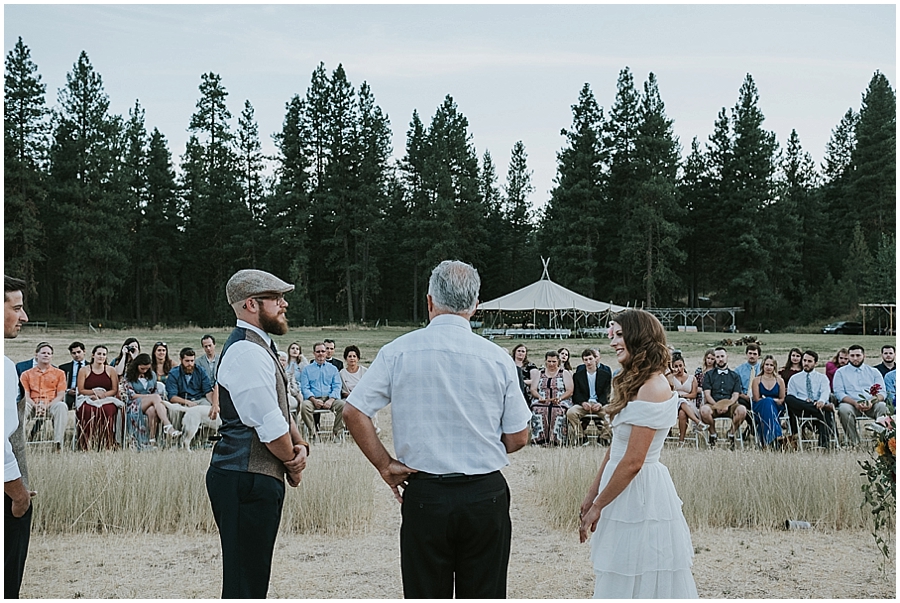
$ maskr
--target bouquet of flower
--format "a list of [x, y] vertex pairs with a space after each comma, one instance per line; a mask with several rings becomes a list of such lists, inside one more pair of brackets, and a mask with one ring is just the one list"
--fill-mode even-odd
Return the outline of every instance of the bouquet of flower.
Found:
[[880, 534], [881, 529], [887, 524], [890, 516], [895, 514], [896, 506], [896, 424], [895, 417], [883, 416], [877, 419], [873, 431], [876, 441], [874, 460], [858, 461], [863, 470], [862, 474], [869, 481], [861, 487], [866, 502], [871, 507], [874, 521], [873, 535], [879, 548], [885, 557], [889, 557], [889, 544]]
[[870, 409], [878, 401], [877, 397], [881, 389], [881, 385], [875, 382], [869, 389], [867, 393], [869, 395], [861, 394], [859, 396], [861, 410], [866, 411]]

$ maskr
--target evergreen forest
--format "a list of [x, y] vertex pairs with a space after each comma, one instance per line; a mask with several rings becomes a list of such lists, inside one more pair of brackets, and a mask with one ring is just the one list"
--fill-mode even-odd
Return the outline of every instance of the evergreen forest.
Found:
[[5, 273], [26, 279], [29, 312], [34, 320], [126, 326], [227, 325], [233, 320], [223, 286], [234, 270], [251, 267], [266, 270], [296, 284], [287, 313], [293, 325], [420, 323], [427, 317], [424, 299], [430, 270], [441, 260], [455, 258], [472, 263], [482, 275], [481, 300], [492, 299], [535, 281], [541, 274], [540, 256], [549, 257], [553, 281], [594, 299], [656, 307], [712, 305], [743, 307], [740, 322], [775, 329], [858, 315], [858, 302], [895, 302], [896, 162], [896, 96], [885, 75], [875, 71], [857, 106], [836, 117], [822, 165], [815, 164], [795, 132], [781, 142], [767, 129], [755, 80], [747, 74], [732, 106], [709, 118], [715, 129], [707, 140], [678, 141], [653, 72], [640, 85], [628, 67], [621, 69], [612, 105], [601, 107], [588, 84], [572, 92], [572, 124], [562, 131], [553, 190], [542, 211], [534, 211], [527, 149], [516, 141], [504, 175], [487, 150], [476, 150], [466, 116], [449, 94], [438, 107], [414, 111], [406, 126], [406, 148], [395, 155], [390, 143], [393, 125], [368, 81], [354, 85], [342, 66], [317, 65], [305, 91], [286, 100], [282, 128], [273, 135], [276, 155], [264, 156], [252, 101], [231, 99], [222, 74], [200, 74], [195, 112], [184, 118], [190, 137], [183, 150], [170, 149], [165, 134], [147, 123], [139, 99], [125, 115], [112, 115], [102, 78], [82, 51], [52, 107], [29, 49], [20, 38], [5, 59], [4, 135]]

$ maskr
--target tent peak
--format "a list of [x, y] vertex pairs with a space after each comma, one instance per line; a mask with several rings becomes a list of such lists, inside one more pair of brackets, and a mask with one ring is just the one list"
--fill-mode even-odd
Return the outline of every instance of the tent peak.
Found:
[[545, 259], [542, 255], [541, 259], [543, 266], [543, 270], [542, 275], [540, 280], [546, 280], [550, 281], [548, 270], [548, 266], [550, 259], [549, 257]]

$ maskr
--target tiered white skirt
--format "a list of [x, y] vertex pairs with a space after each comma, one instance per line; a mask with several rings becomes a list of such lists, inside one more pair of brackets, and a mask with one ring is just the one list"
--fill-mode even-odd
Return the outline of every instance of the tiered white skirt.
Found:
[[[682, 502], [676, 492], [667, 468], [659, 462], [646, 464], [621, 494], [602, 511], [596, 530], [591, 539], [591, 557], [596, 575], [595, 598], [698, 598], [698, 593], [691, 572], [693, 552], [689, 529], [682, 513]], [[615, 468], [611, 461], [605, 469], [600, 486], [601, 492]]]

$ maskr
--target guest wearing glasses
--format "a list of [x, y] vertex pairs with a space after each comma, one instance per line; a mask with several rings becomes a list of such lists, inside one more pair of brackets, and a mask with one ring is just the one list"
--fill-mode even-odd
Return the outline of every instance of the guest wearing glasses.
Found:
[[300, 384], [303, 399], [301, 410], [302, 419], [312, 437], [316, 432], [314, 420], [314, 411], [324, 409], [333, 411], [335, 415], [333, 430], [335, 437], [343, 432], [343, 416], [344, 402], [341, 398], [341, 390], [342, 384], [338, 369], [331, 363], [327, 362], [327, 351], [325, 342], [314, 343], [314, 361], [302, 370]]

